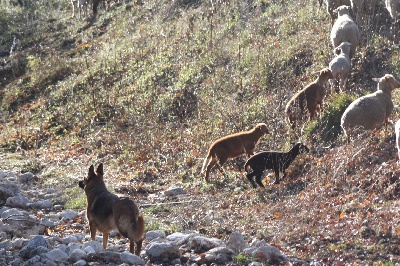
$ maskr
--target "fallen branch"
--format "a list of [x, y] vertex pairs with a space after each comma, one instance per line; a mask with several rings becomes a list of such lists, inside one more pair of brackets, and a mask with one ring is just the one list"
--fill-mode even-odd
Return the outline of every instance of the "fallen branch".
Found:
[[183, 201], [171, 202], [167, 202], [151, 204], [144, 204], [139, 206], [145, 208], [154, 206], [169, 205], [175, 205], [187, 203], [197, 202], [204, 201], [202, 200], [192, 200], [188, 201]]

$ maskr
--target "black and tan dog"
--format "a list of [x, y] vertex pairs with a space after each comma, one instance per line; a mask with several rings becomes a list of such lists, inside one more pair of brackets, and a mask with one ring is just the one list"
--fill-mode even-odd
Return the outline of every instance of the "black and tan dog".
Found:
[[92, 164], [89, 169], [88, 175], [84, 180], [79, 182], [79, 186], [85, 190], [87, 201], [86, 215], [89, 222], [90, 231], [92, 240], [95, 240], [96, 231], [103, 232], [103, 248], [106, 249], [107, 244], [110, 231], [117, 229], [121, 235], [129, 239], [130, 241], [130, 252], [134, 253], [135, 242], [137, 246], [135, 254], [139, 255], [141, 249], [144, 231], [144, 221], [143, 216], [139, 214], [139, 210], [136, 204], [128, 198], [118, 196], [108, 191], [103, 180], [103, 164], [100, 164], [95, 172]]

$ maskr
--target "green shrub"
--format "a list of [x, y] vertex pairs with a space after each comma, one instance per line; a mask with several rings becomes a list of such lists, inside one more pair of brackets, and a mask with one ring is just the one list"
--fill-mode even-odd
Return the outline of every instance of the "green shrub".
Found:
[[316, 140], [321, 141], [328, 143], [335, 141], [342, 130], [340, 126], [341, 117], [345, 110], [350, 104], [350, 103], [356, 99], [356, 96], [350, 95], [345, 93], [331, 95], [326, 101], [326, 105], [324, 110], [319, 120], [315, 120], [310, 124], [306, 130], [307, 135], [317, 135]]

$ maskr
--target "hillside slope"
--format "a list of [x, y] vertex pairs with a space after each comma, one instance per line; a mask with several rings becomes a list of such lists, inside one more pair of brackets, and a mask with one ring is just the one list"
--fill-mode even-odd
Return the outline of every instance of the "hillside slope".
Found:
[[[144, 211], [148, 229], [160, 229], [169, 232], [180, 230], [197, 230], [209, 236], [224, 238], [231, 232], [238, 231], [248, 237], [257, 236], [278, 247], [286, 254], [308, 260], [316, 260], [331, 264], [388, 264], [400, 261], [399, 174], [393, 128], [366, 133], [350, 145], [346, 145], [337, 123], [340, 116], [339, 107], [349, 100], [376, 89], [372, 78], [388, 73], [399, 74], [399, 47], [391, 40], [390, 19], [385, 8], [378, 9], [382, 17], [368, 29], [363, 28], [363, 41], [357, 52], [349, 85], [351, 90], [341, 96], [331, 95], [325, 100], [333, 112], [323, 112], [321, 122], [306, 125], [304, 132], [289, 136], [283, 115], [286, 102], [297, 91], [316, 78], [315, 72], [327, 66], [332, 57], [329, 39], [331, 18], [313, 1], [290, 1], [284, 5], [277, 1], [129, 1], [101, 9], [97, 17], [84, 20], [72, 19], [68, 3], [28, 0], [25, 8], [5, 2], [0, 3], [1, 52], [14, 47], [13, 54], [0, 60], [0, 145], [2, 161], [1, 169], [15, 169], [37, 173], [44, 186], [55, 186], [65, 189], [69, 206], [84, 209], [83, 193], [77, 188], [77, 181], [85, 175], [89, 164], [104, 163], [107, 183], [119, 193], [134, 196]], [[269, 124], [270, 134], [262, 138], [257, 150], [287, 150], [295, 140], [305, 141], [311, 149], [311, 153], [299, 157], [288, 171], [288, 178], [279, 186], [273, 185], [268, 172], [265, 191], [253, 191], [240, 168], [245, 158], [230, 160], [224, 167], [228, 179], [215, 170], [211, 173], [212, 184], [206, 184], [200, 174], [201, 165], [211, 141], [225, 135], [250, 128], [261, 121]], [[185, 199], [169, 199], [160, 196], [159, 192], [174, 186], [182, 186], [188, 193]], [[399, 103], [399, 91], [393, 93], [395, 106]], [[330, 138], [322, 137], [322, 132], [335, 132]], [[395, 110], [391, 116], [394, 121], [400, 116]], [[180, 204], [157, 204], [181, 200]], [[208, 219], [211, 215], [222, 219]]]

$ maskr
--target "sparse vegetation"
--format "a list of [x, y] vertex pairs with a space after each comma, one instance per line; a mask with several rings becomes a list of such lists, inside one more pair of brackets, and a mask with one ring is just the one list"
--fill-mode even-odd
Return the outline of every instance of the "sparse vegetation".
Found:
[[[118, 193], [134, 197], [138, 204], [176, 203], [143, 209], [147, 221], [146, 230], [161, 229], [170, 233], [179, 230], [194, 230], [211, 237], [226, 238], [230, 232], [240, 231], [248, 241], [256, 237], [278, 247], [283, 253], [305, 260], [317, 260], [325, 264], [394, 265], [400, 261], [400, 185], [393, 129], [381, 129], [366, 133], [347, 146], [339, 128], [340, 116], [350, 101], [376, 88], [373, 77], [400, 73], [398, 58], [399, 48], [390, 35], [390, 21], [379, 20], [370, 27], [377, 27], [362, 42], [352, 63], [353, 67], [346, 92], [327, 96], [326, 107], [319, 119], [305, 125], [306, 130], [294, 139], [289, 134], [284, 118], [284, 107], [291, 96], [315, 78], [315, 72], [327, 66], [333, 56], [329, 40], [331, 18], [313, 1], [252, 1], [129, 1], [125, 4], [116, 4], [108, 10], [100, 9], [96, 19], [72, 20], [68, 1], [25, 0], [26, 6], [20, 6], [14, 1], [0, 1], [0, 52], [13, 50], [12, 55], [0, 58], [0, 141], [1, 169], [16, 169], [35, 172], [44, 186], [60, 187], [66, 192], [65, 207], [83, 209], [84, 195], [76, 186], [90, 164], [104, 163], [105, 179]], [[228, 179], [215, 170], [210, 184], [206, 184], [200, 174], [201, 165], [212, 141], [226, 135], [249, 129], [258, 122], [266, 122], [271, 133], [262, 138], [256, 150], [287, 150], [294, 141], [300, 140], [312, 148], [310, 154], [299, 156], [287, 172], [287, 178], [276, 187], [267, 172], [266, 189], [257, 193], [246, 180], [243, 168], [244, 158], [228, 161], [224, 168]], [[183, 186], [188, 193], [172, 199], [161, 196], [162, 191], [173, 186]], [[399, 91], [393, 91], [395, 106], [400, 101]], [[246, 263], [246, 258], [239, 255], [234, 260]], [[400, 116], [395, 111], [391, 117], [394, 121]]]
[[326, 100], [326, 104], [325, 109], [320, 118], [317, 120], [312, 121], [306, 130], [306, 134], [312, 136], [316, 136], [316, 140], [319, 142], [329, 143], [333, 143], [337, 141], [337, 137], [343, 132], [340, 126], [341, 117], [347, 107], [350, 103], [356, 99], [354, 95], [343, 93], [339, 94], [333, 94], [330, 98]]
[[70, 198], [66, 199], [66, 203], [64, 207], [67, 209], [84, 210], [86, 207], [86, 198], [84, 194], [82, 193], [82, 189], [78, 187], [73, 187], [75, 188], [69, 188], [66, 192], [67, 196], [68, 194]]

